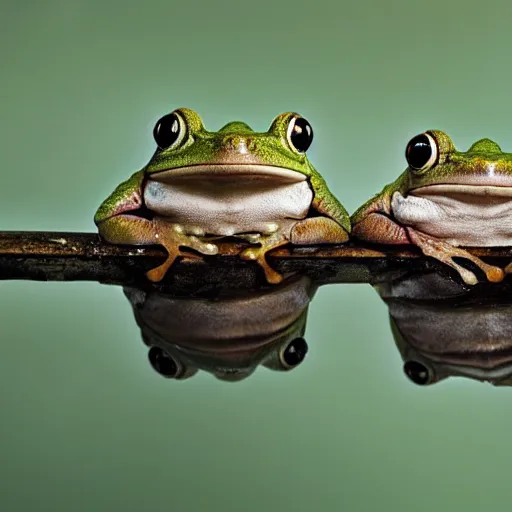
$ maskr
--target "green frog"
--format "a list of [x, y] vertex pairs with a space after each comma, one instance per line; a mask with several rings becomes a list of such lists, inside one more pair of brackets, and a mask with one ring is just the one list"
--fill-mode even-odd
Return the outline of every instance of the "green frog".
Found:
[[313, 167], [305, 155], [313, 140], [313, 131], [308, 121], [297, 113], [287, 112], [276, 117], [267, 132], [256, 132], [243, 122], [230, 122], [216, 132], [207, 131], [198, 113], [186, 108], [180, 108], [158, 119], [153, 131], [157, 149], [147, 165], [118, 186], [99, 208], [94, 219], [101, 237], [109, 243], [135, 245], [162, 245], [168, 252], [167, 261], [147, 273], [149, 281], [160, 282], [178, 256], [191, 254], [182, 252], [186, 247], [205, 255], [215, 255], [218, 251], [217, 240], [228, 237], [236, 237], [250, 243], [239, 255], [246, 260], [254, 260], [261, 266], [269, 283], [280, 283], [284, 277], [269, 266], [265, 256], [270, 250], [289, 243], [299, 245], [343, 243], [349, 239], [350, 219], [345, 209], [329, 190], [324, 179]]
[[479, 280], [475, 273], [457, 263], [453, 258], [462, 258], [470, 261], [483, 272], [489, 282], [500, 282], [512, 269], [512, 264], [503, 269], [487, 264], [467, 251], [464, 247], [512, 246], [512, 154], [502, 152], [498, 144], [489, 139], [482, 139], [474, 143], [467, 152], [458, 152], [448, 134], [438, 130], [429, 130], [412, 138], [406, 146], [407, 169], [396, 181], [384, 187], [382, 191], [359, 208], [352, 216], [352, 232], [355, 237], [366, 241], [383, 244], [412, 244], [418, 246], [425, 255], [433, 257], [455, 269], [467, 285], [475, 285]]

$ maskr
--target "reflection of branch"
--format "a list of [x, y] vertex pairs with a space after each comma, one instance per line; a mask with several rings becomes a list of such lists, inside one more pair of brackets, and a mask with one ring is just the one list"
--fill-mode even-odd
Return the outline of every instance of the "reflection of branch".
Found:
[[[15, 279], [61, 281], [93, 281], [121, 285], [146, 283], [144, 272], [162, 262], [166, 254], [165, 250], [159, 247], [115, 246], [102, 242], [96, 234], [53, 232], [0, 232], [0, 279]], [[320, 284], [345, 283], [367, 283], [373, 281], [380, 273], [391, 271], [421, 270], [428, 266], [440, 268], [433, 260], [423, 257], [418, 251], [406, 248], [373, 247], [351, 244], [343, 246], [319, 246], [304, 248], [281, 248], [270, 253], [269, 261], [274, 268], [283, 273], [300, 272], [309, 275]], [[243, 261], [236, 256], [245, 245], [235, 242], [219, 244], [219, 255], [202, 258], [192, 254], [176, 263], [169, 272], [161, 288], [180, 294], [195, 294], [234, 288], [251, 289], [265, 284], [263, 274], [256, 263]], [[474, 255], [492, 258], [503, 267], [512, 260], [512, 248], [476, 249], [471, 251]]]

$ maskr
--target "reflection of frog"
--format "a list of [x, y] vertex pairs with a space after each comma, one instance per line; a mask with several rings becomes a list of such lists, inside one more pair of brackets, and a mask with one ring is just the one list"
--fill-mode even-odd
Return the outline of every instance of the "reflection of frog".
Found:
[[462, 376], [499, 385], [512, 385], [512, 283], [505, 282], [497, 284], [482, 283], [470, 289], [446, 275], [435, 272], [427, 273], [416, 273], [391, 281], [382, 280], [375, 288], [388, 307], [393, 336], [404, 361], [404, 372], [414, 383], [427, 386], [451, 376]]
[[[352, 216], [353, 232], [355, 237], [372, 242], [387, 244], [413, 244], [418, 246], [425, 255], [434, 257], [457, 270], [466, 284], [475, 285], [478, 280], [472, 272], [456, 263], [452, 258], [463, 258], [469, 260], [483, 271], [490, 282], [500, 282], [504, 276], [503, 270], [485, 263], [460, 247], [503, 246], [512, 246], [512, 153], [503, 153], [496, 143], [488, 139], [483, 139], [473, 144], [466, 153], [456, 151], [450, 138], [441, 131], [431, 130], [413, 138], [407, 145], [406, 157], [409, 167], [397, 180], [365, 204]], [[509, 264], [506, 273], [512, 269]]]
[[136, 321], [140, 328], [143, 340], [150, 347], [149, 358], [152, 365], [159, 373], [170, 378], [182, 379], [192, 376], [199, 369], [207, 371], [224, 380], [240, 380], [251, 374], [259, 364], [275, 370], [289, 370], [299, 365], [305, 357], [308, 347], [303, 337], [306, 324], [308, 306], [317, 288], [307, 276], [288, 280], [270, 289], [231, 295], [213, 299], [172, 297], [153, 290], [147, 292], [126, 286], [125, 293], [132, 305]]
[[327, 243], [342, 243], [348, 240], [350, 221], [347, 212], [330, 192], [324, 180], [309, 162], [305, 154], [312, 141], [313, 133], [310, 124], [296, 113], [283, 113], [275, 119], [267, 132], [258, 133], [242, 122], [231, 122], [217, 132], [206, 131], [200, 118], [194, 111], [182, 108], [166, 115], [156, 123], [154, 134], [158, 149], [148, 164], [119, 186], [101, 205], [95, 216], [100, 235], [110, 243], [142, 245], [161, 244], [168, 250], [168, 257], [164, 264], [148, 272], [149, 279], [156, 282], [161, 280], [176, 258], [181, 254], [180, 247], [192, 248], [205, 255], [217, 254], [218, 249], [214, 241], [222, 237], [236, 236], [254, 244], [241, 253], [241, 258], [258, 261], [270, 283], [279, 283], [283, 278], [266, 263], [265, 254], [272, 249], [288, 243], [303, 245]]

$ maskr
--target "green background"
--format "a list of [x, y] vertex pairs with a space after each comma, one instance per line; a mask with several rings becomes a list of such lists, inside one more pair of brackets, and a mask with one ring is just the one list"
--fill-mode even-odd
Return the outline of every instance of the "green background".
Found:
[[[423, 390], [406, 381], [388, 326], [386, 308], [369, 285], [339, 285], [320, 289], [311, 307], [307, 335], [311, 348], [307, 363], [287, 375], [262, 369], [240, 384], [223, 383], [204, 373], [182, 383], [164, 380], [151, 370], [128, 304], [120, 289], [92, 283], [1, 282], [0, 309], [0, 511], [139, 511], [143, 510], [218, 511], [345, 510], [350, 511], [507, 510], [512, 500], [510, 480], [512, 391], [456, 378]], [[350, 212], [404, 169], [404, 145], [414, 135], [430, 127], [446, 130], [462, 150], [481, 137], [495, 138], [505, 150], [512, 150], [510, 3], [503, 1], [312, 1], [161, 1], [129, 2], [64, 0], [60, 1], [2, 2], [0, 9], [0, 137], [2, 189], [1, 229], [93, 231], [93, 211], [115, 185], [146, 163], [155, 148], [151, 133], [155, 120], [175, 107], [188, 106], [200, 112], [209, 130], [238, 118], [263, 131], [278, 113], [294, 109], [309, 119], [316, 133], [310, 157]]]

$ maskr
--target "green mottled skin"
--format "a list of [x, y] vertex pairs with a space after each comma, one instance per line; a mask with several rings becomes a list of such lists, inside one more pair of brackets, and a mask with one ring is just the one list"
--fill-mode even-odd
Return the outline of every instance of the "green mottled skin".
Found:
[[112, 194], [101, 204], [96, 213], [94, 219], [97, 224], [117, 213], [123, 212], [123, 198], [130, 197], [134, 190], [136, 190], [141, 187], [144, 179], [144, 170], [140, 170], [135, 173], [127, 180], [118, 185]]
[[[147, 165], [120, 185], [115, 190], [101, 205], [97, 211], [94, 219], [99, 228], [100, 235], [112, 243], [142, 244], [155, 243], [155, 225], [145, 219], [135, 220], [136, 210], [143, 206], [144, 187], [154, 173], [192, 166], [220, 164], [234, 164], [242, 166], [246, 164], [271, 166], [295, 171], [307, 176], [313, 195], [311, 206], [311, 213], [324, 216], [334, 222], [341, 234], [334, 234], [332, 239], [343, 239], [343, 231], [347, 238], [351, 228], [349, 215], [345, 209], [329, 190], [324, 180], [311, 164], [305, 154], [297, 151], [288, 143], [287, 130], [291, 120], [299, 115], [292, 113], [284, 113], [277, 117], [266, 132], [255, 132], [247, 124], [240, 122], [232, 122], [227, 124], [217, 132], [207, 131], [197, 113], [189, 109], [182, 108], [175, 111], [183, 119], [186, 126], [186, 133], [182, 141], [175, 147], [157, 150]], [[187, 245], [182, 239], [179, 245]], [[250, 258], [257, 259], [253, 253]], [[134, 227], [130, 233], [132, 222]], [[201, 247], [190, 245], [194, 248]]]

